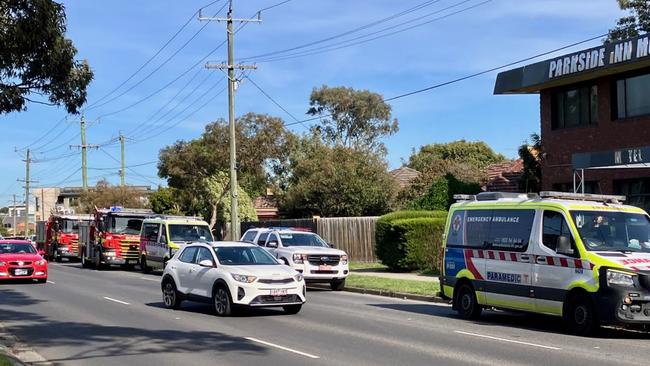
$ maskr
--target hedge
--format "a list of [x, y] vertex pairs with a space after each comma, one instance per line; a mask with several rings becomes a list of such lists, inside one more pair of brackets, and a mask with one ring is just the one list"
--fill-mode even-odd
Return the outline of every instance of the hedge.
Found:
[[429, 270], [438, 271], [439, 255], [440, 247], [446, 221], [446, 211], [400, 211], [383, 216], [378, 220], [376, 228], [376, 253], [381, 262], [393, 270]]
[[414, 201], [409, 204], [409, 208], [413, 210], [448, 210], [451, 205], [456, 201], [452, 198], [456, 194], [476, 194], [480, 192], [481, 188], [479, 183], [465, 182], [458, 180], [451, 174], [447, 174], [434, 182], [429, 188], [423, 197], [418, 200]]

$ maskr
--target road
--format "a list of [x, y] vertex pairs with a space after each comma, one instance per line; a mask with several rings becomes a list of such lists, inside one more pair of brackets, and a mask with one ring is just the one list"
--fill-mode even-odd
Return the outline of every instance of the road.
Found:
[[488, 311], [479, 322], [459, 320], [449, 306], [357, 294], [310, 290], [307, 303], [299, 315], [285, 315], [282, 311], [270, 309], [247, 312], [232, 318], [217, 318], [209, 305], [186, 303], [177, 311], [164, 309], [160, 299], [159, 276], [113, 270], [99, 272], [80, 268], [79, 263], [50, 265], [50, 281], [46, 284], [0, 284], [0, 322], [13, 333], [55, 364], [70, 365], [188, 365], [207, 364], [230, 365], [488, 365], [606, 365], [645, 364], [650, 353], [650, 335], [609, 329], [600, 338], [583, 338], [564, 335], [559, 319]]

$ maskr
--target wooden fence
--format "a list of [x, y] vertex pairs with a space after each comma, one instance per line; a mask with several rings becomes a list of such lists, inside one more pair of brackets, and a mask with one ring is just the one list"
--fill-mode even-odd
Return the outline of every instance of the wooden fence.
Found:
[[349, 256], [350, 260], [356, 261], [369, 262], [377, 261], [375, 254], [375, 228], [378, 217], [347, 217], [343, 218], [326, 218], [291, 220], [275, 220], [271, 222], [241, 222], [242, 233], [249, 228], [254, 227], [269, 227], [273, 226], [286, 227], [296, 227], [309, 228], [318, 234], [326, 241], [335, 245], [337, 249], [345, 251]]

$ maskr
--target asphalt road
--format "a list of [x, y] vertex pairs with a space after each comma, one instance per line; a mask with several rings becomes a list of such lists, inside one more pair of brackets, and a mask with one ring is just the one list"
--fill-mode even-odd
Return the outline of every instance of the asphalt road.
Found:
[[459, 320], [449, 306], [356, 294], [314, 290], [308, 292], [308, 302], [299, 315], [286, 315], [280, 310], [255, 310], [228, 319], [213, 316], [211, 305], [184, 303], [179, 311], [164, 310], [160, 297], [159, 276], [113, 270], [99, 272], [80, 268], [79, 264], [51, 264], [48, 284], [0, 284], [0, 322], [11, 332], [55, 364], [70, 365], [191, 365], [206, 364], [229, 365], [485, 365], [604, 365], [647, 364], [650, 353], [650, 334], [607, 329], [599, 338], [581, 338], [564, 334], [559, 319], [498, 312], [486, 312], [480, 322]]

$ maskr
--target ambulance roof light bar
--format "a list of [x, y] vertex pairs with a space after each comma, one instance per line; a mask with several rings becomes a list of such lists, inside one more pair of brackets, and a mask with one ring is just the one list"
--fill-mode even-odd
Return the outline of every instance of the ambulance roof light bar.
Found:
[[535, 193], [525, 193], [503, 192], [482, 192], [476, 195], [461, 194], [457, 194], [453, 196], [454, 199], [460, 201], [493, 201], [503, 199], [517, 199], [521, 200], [530, 199], [537, 199], [540, 197]]
[[611, 195], [591, 194], [587, 194], [566, 192], [546, 191], [540, 192], [540, 197], [545, 198], [550, 198], [572, 200], [579, 200], [600, 202], [617, 204], [625, 201], [627, 197], [620, 195]]

